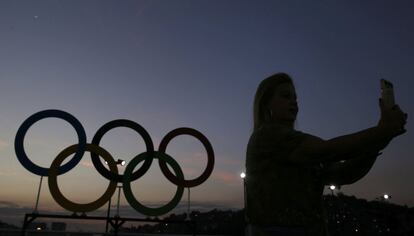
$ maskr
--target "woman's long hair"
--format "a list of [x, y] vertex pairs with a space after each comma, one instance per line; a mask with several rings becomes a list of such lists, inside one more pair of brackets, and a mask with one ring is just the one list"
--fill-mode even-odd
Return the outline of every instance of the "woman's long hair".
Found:
[[289, 83], [293, 85], [293, 80], [288, 74], [284, 73], [277, 73], [265, 79], [260, 83], [258, 87], [255, 95], [254, 102], [253, 113], [254, 131], [256, 130], [265, 123], [270, 121], [271, 115], [269, 110], [267, 106], [271, 99], [273, 95], [276, 88], [280, 85], [285, 83]]

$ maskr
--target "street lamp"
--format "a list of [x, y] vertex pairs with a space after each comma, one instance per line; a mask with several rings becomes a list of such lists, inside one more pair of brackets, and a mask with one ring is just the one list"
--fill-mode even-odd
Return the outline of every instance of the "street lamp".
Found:
[[391, 195], [390, 195], [386, 193], [380, 196], [375, 198], [375, 200], [376, 200], [380, 201], [385, 202], [391, 199], [392, 198]]
[[[126, 161], [121, 159], [119, 159], [115, 162], [117, 166], [118, 165], [124, 166], [126, 163]], [[105, 164], [108, 165], [108, 162], [106, 161], [105, 160]]]
[[246, 187], [246, 178], [247, 176], [245, 172], [243, 172], [245, 171], [241, 172], [240, 177], [243, 181], [243, 196], [244, 206], [244, 210], [245, 224], [247, 221], [247, 209], [246, 194], [247, 194]]
[[329, 188], [331, 191], [332, 196], [334, 196], [334, 191], [336, 188], [336, 186], [334, 185], [330, 185]]
[[118, 165], [124, 166], [126, 163], [126, 161], [121, 159], [118, 159], [116, 162], [117, 166]]
[[240, 175], [240, 176], [243, 180], [246, 176], [245, 172], [242, 172]]
[[387, 201], [391, 199], [391, 195], [387, 194], [383, 194], [381, 197], [382, 202], [383, 201]]

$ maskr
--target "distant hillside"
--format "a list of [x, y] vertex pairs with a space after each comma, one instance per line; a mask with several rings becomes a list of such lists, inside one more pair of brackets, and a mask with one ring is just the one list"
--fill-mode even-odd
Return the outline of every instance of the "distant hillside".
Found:
[[[336, 196], [324, 195], [324, 203], [326, 211], [326, 217], [328, 221], [328, 227], [331, 234], [337, 236], [360, 235], [370, 236], [373, 235], [386, 235], [399, 236], [414, 235], [414, 208], [410, 208], [394, 204], [384, 201], [368, 201], [364, 199], [358, 199], [353, 196], [348, 196], [340, 193]], [[190, 214], [190, 218], [197, 221], [197, 233], [202, 234], [240, 235], [244, 235], [244, 214], [243, 210], [236, 211], [216, 209], [208, 212], [202, 212], [194, 211]], [[160, 223], [150, 225], [148, 224], [136, 227], [126, 228], [122, 228], [122, 232], [137, 233], [191, 233], [191, 228], [183, 224], [170, 224]], [[172, 214], [165, 220], [185, 220], [186, 214]]]
[[[410, 236], [414, 235], [414, 208], [410, 208], [406, 206], [397, 205], [385, 200], [372, 201], [368, 201], [364, 199], [359, 199], [353, 196], [347, 196], [340, 193], [335, 196], [329, 195], [324, 196], [325, 215], [328, 223], [327, 226], [331, 236], [347, 236], [352, 235], [377, 236], [381, 235], [394, 236]], [[226, 235], [243, 236], [245, 227], [244, 214], [243, 210], [216, 209], [208, 211], [192, 211], [188, 217], [196, 222], [197, 226], [196, 230], [197, 234]], [[189, 234], [193, 232], [191, 225], [179, 223], [152, 223], [136, 226], [124, 227], [120, 229], [121, 232], [130, 233], [153, 233], [176, 234]], [[180, 214], [176, 213], [163, 218], [163, 220], [175, 221], [179, 221], [183, 222], [188, 216], [184, 213]], [[0, 229], [18, 229], [19, 227], [9, 224], [0, 221]], [[129, 225], [128, 223], [123, 225]]]
[[328, 226], [331, 234], [336, 235], [414, 235], [414, 208], [410, 208], [405, 206], [396, 205], [384, 200], [378, 201], [368, 201], [364, 199], [358, 199], [353, 196], [347, 196], [343, 194], [338, 194], [338, 196], [325, 196], [325, 206], [329, 223]]
[[19, 227], [9, 224], [5, 223], [1, 221], [0, 222], [0, 228], [5, 229], [19, 229]]

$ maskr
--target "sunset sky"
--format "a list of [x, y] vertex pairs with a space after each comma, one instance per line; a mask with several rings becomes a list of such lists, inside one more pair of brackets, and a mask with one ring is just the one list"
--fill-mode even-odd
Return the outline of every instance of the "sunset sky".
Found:
[[[353, 132], [376, 125], [379, 119], [380, 78], [386, 78], [394, 83], [397, 102], [409, 116], [406, 134], [394, 140], [384, 152], [367, 176], [355, 184], [341, 187], [344, 194], [372, 200], [385, 193], [391, 194], [393, 203], [414, 206], [414, 189], [411, 184], [414, 177], [414, 150], [411, 118], [414, 114], [413, 98], [414, 26], [414, 1], [335, 1], [329, 0], [307, 1], [49, 1], [0, 1], [0, 220], [8, 221], [3, 209], [33, 207], [40, 178], [24, 169], [18, 161], [14, 151], [14, 138], [21, 123], [32, 114], [45, 109], [58, 109], [71, 113], [82, 123], [90, 143], [96, 131], [105, 123], [115, 119], [130, 119], [142, 125], [150, 133], [156, 150], [160, 141], [170, 130], [180, 127], [192, 127], [203, 133], [213, 145], [216, 161], [213, 173], [205, 183], [191, 190], [191, 200], [200, 206], [241, 208], [243, 204], [242, 182], [239, 175], [244, 168], [246, 145], [252, 130], [252, 109], [254, 93], [261, 80], [275, 72], [286, 72], [293, 77], [297, 90], [299, 106], [297, 129], [327, 139]], [[32, 161], [47, 168], [59, 152], [77, 141], [75, 130], [63, 120], [49, 118], [37, 122], [26, 135], [25, 148]], [[108, 182], [93, 168], [88, 152], [79, 165], [58, 179], [62, 192], [71, 200], [85, 203], [97, 199], [105, 190]], [[179, 136], [170, 143], [166, 151], [181, 165], [187, 180], [199, 176], [206, 166], [207, 158], [202, 144], [190, 136]], [[149, 204], [171, 200], [176, 187], [168, 182], [155, 161], [148, 174], [133, 183], [135, 195], [139, 200]], [[116, 158], [128, 160], [145, 151], [144, 141], [133, 130], [118, 128], [107, 133], [100, 144]], [[51, 197], [45, 178], [43, 184], [39, 208], [43, 210], [62, 210]], [[121, 205], [128, 204], [121, 194]]]

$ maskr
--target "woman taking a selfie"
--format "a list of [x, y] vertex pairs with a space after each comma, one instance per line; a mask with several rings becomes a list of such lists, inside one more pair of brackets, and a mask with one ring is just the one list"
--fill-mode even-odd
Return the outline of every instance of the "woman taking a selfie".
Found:
[[355, 133], [326, 140], [295, 130], [294, 125], [298, 111], [297, 98], [293, 82], [289, 75], [282, 73], [271, 76], [262, 81], [257, 89], [254, 101], [254, 129], [247, 146], [246, 165], [246, 216], [249, 225], [247, 229], [248, 235], [262, 236], [277, 235], [319, 235], [323, 236], [327, 235], [322, 206], [322, 198], [324, 186], [332, 184], [337, 185], [351, 184], [362, 178], [370, 170], [381, 150], [385, 148], [392, 139], [404, 133], [407, 116], [397, 105], [390, 108], [385, 107], [380, 99], [381, 116], [377, 125]]

